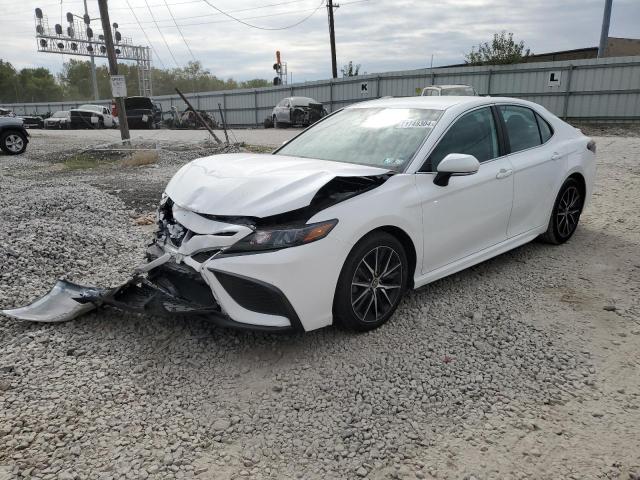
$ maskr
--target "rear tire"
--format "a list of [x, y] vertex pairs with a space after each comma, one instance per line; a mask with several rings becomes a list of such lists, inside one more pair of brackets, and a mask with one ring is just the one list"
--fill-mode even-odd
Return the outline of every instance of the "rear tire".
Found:
[[353, 247], [343, 267], [337, 284], [334, 298], [333, 311], [335, 323], [349, 329], [359, 331], [367, 331], [377, 328], [387, 322], [396, 310], [407, 287], [408, 263], [404, 247], [397, 238], [385, 232], [377, 231], [366, 236]]
[[572, 178], [568, 178], [561, 187], [554, 204], [547, 231], [538, 238], [544, 242], [556, 245], [562, 244], [569, 240], [573, 235], [577, 228], [584, 204], [584, 194], [582, 187], [576, 179]]

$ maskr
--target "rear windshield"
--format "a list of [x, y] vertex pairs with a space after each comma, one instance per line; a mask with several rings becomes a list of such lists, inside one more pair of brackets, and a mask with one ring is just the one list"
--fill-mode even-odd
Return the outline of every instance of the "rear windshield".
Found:
[[474, 92], [473, 88], [469, 87], [454, 87], [450, 88], [443, 88], [441, 91], [441, 96], [473, 96]]
[[77, 108], [80, 110], [88, 110], [97, 112], [102, 113], [102, 107], [97, 105], [86, 104], [79, 107]]
[[291, 101], [292, 106], [307, 106], [311, 103], [319, 103], [314, 100], [310, 98], [304, 97], [293, 97], [292, 96]]
[[350, 108], [337, 113], [316, 124], [281, 148], [276, 154], [367, 165], [399, 171], [408, 164], [441, 117], [442, 111], [433, 109], [399, 108]]
[[125, 99], [125, 109], [152, 109], [153, 105], [151, 101], [148, 97], [130, 97]]

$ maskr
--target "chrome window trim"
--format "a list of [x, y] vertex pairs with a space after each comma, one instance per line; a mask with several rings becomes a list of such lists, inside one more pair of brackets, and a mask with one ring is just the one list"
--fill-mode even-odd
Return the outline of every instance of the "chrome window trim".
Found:
[[[447, 128], [438, 138], [434, 143], [434, 144], [428, 152], [421, 166], [417, 169], [415, 173], [422, 174], [437, 174], [437, 171], [424, 172], [420, 171], [433, 151], [438, 145], [442, 139], [459, 119], [465, 115], [474, 111], [484, 108], [491, 109], [491, 107], [495, 105], [494, 103], [490, 103], [474, 107], [461, 113], [453, 119], [450, 124]], [[479, 162], [481, 167], [485, 164], [492, 162], [499, 159], [508, 157], [509, 154], [503, 155], [481, 162]], [[498, 129], [496, 124], [494, 126], [499, 141], [499, 134]], [[493, 119], [493, 113], [492, 116]]]

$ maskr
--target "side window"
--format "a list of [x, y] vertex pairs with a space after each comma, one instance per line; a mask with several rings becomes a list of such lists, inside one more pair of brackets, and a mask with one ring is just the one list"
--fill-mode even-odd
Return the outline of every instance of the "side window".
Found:
[[550, 139], [553, 134], [553, 131], [549, 123], [536, 113], [535, 115], [536, 117], [542, 139], [542, 143], [546, 143]]
[[537, 123], [534, 112], [530, 109], [525, 107], [510, 105], [500, 105], [499, 109], [504, 119], [509, 140], [511, 153], [513, 153], [538, 146], [542, 143]]
[[484, 107], [466, 114], [457, 120], [441, 139], [430, 155], [421, 171], [435, 172], [438, 165], [447, 154], [456, 153], [473, 155], [481, 163], [499, 156], [498, 139], [495, 122], [490, 107]]

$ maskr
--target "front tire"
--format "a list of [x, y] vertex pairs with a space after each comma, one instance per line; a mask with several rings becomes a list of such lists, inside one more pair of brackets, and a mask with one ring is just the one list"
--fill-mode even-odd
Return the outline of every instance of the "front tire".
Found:
[[0, 149], [7, 154], [11, 155], [15, 155], [22, 154], [26, 149], [27, 144], [27, 140], [26, 136], [22, 133], [18, 131], [12, 130], [3, 132], [0, 136]]
[[388, 233], [379, 231], [367, 235], [354, 246], [343, 266], [336, 289], [333, 308], [335, 322], [344, 327], [358, 331], [367, 331], [377, 328], [389, 320], [397, 308], [407, 287], [408, 265], [406, 253], [400, 241]]
[[551, 244], [558, 245], [564, 243], [570, 239], [576, 231], [585, 200], [583, 188], [575, 178], [568, 178], [561, 187], [556, 199], [549, 222], [547, 230], [540, 238], [541, 240]]

